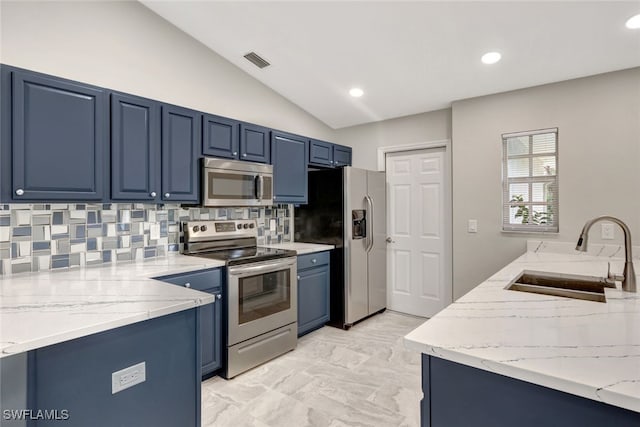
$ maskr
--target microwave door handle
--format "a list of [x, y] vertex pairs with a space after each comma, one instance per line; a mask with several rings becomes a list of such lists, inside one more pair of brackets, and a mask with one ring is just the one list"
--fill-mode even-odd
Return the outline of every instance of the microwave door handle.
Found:
[[262, 175], [258, 175], [257, 180], [257, 190], [258, 194], [257, 195], [258, 200], [262, 200], [262, 199], [264, 195], [264, 178]]
[[260, 181], [261, 177], [260, 175], [256, 175], [254, 178], [254, 195], [256, 199], [260, 200], [261, 198], [261, 188]]

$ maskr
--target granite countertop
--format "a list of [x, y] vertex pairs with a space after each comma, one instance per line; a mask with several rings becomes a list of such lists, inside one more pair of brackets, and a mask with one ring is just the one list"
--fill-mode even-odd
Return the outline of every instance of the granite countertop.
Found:
[[[574, 244], [550, 243], [530, 241], [527, 252], [406, 336], [404, 345], [410, 349], [466, 365], [635, 411], [640, 413], [640, 294], [621, 291], [619, 282], [616, 289], [605, 289], [607, 303], [601, 303], [506, 290], [506, 286], [524, 270], [606, 277], [608, 260], [614, 273], [621, 272], [624, 263], [620, 257], [624, 252], [619, 246], [591, 245], [588, 254], [575, 253]], [[636, 261], [636, 271], [640, 271], [640, 262]]]
[[113, 265], [61, 271], [22, 274], [0, 278], [0, 358], [23, 352], [177, 312], [214, 302], [213, 295], [153, 280], [152, 277], [224, 266], [224, 262], [180, 255], [172, 255], [167, 257], [142, 262], [120, 263]]
[[336, 248], [332, 245], [320, 244], [309, 243], [295, 242], [283, 242], [285, 243], [271, 244], [264, 244], [259, 246], [264, 247], [279, 249], [292, 250], [296, 251], [298, 255], [302, 255], [312, 253], [326, 251]]

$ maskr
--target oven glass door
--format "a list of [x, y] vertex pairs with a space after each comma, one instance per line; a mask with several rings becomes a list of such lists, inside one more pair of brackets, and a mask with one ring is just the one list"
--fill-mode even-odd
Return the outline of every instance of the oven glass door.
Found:
[[207, 198], [211, 200], [253, 200], [257, 198], [256, 181], [256, 176], [251, 174], [207, 171], [208, 189]]
[[296, 257], [268, 261], [228, 267], [228, 344], [233, 345], [295, 322], [297, 321], [297, 296]]
[[240, 325], [253, 321], [262, 319], [291, 308], [291, 274], [289, 269], [285, 269], [267, 273], [239, 278], [238, 285], [239, 289], [238, 310], [238, 319]]

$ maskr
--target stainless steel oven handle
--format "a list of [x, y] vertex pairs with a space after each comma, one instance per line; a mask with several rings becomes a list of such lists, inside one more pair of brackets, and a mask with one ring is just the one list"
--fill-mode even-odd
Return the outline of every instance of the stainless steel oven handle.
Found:
[[281, 270], [290, 268], [295, 265], [297, 261], [295, 258], [285, 262], [281, 261], [258, 265], [248, 266], [239, 266], [231, 267], [227, 270], [229, 275], [237, 276], [249, 274], [262, 273]]

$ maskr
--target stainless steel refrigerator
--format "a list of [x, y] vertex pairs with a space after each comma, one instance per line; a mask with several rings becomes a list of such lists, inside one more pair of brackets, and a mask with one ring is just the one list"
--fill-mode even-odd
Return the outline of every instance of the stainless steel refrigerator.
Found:
[[371, 171], [349, 167], [338, 169], [309, 171], [309, 204], [295, 208], [295, 240], [301, 242], [333, 244], [336, 248], [331, 255], [330, 325], [347, 329], [356, 322], [386, 309], [386, 193], [384, 172]]

